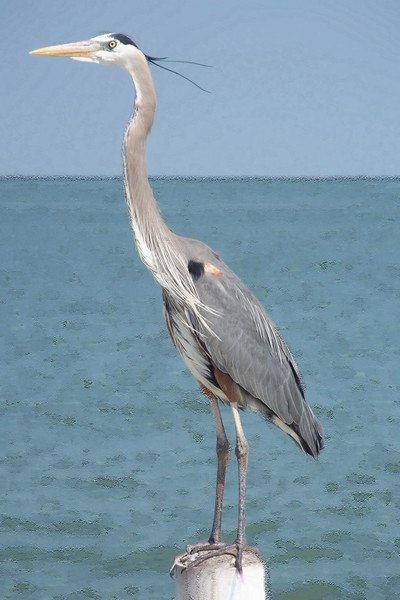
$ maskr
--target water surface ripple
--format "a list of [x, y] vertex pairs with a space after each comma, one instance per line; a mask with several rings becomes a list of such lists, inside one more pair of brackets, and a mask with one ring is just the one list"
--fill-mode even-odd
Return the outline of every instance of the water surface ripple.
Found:
[[[174, 597], [174, 584], [167, 573], [174, 556], [188, 542], [206, 539], [212, 518], [215, 469], [213, 426], [207, 403], [171, 346], [164, 327], [159, 290], [135, 253], [119, 180], [0, 180], [2, 257], [0, 266], [1, 392], [0, 470], [2, 485], [0, 556], [1, 600], [56, 600], [113, 599], [168, 600]], [[272, 600], [384, 600], [400, 597], [400, 443], [400, 365], [399, 345], [400, 256], [399, 252], [400, 182], [396, 180], [275, 181], [271, 180], [156, 180], [152, 183], [166, 220], [176, 232], [204, 240], [223, 256], [265, 304], [293, 351], [306, 382], [308, 400], [325, 426], [327, 447], [317, 462], [303, 456], [285, 435], [250, 414], [242, 418], [250, 446], [247, 515], [249, 544], [258, 546], [269, 565]], [[236, 465], [230, 460], [224, 517], [225, 538], [234, 537], [236, 520]], [[231, 441], [233, 437], [229, 410], [223, 411]]]

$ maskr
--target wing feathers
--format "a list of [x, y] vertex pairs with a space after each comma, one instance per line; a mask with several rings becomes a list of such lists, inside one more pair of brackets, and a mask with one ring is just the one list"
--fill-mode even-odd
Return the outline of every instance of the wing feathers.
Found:
[[304, 399], [304, 391], [299, 372], [290, 351], [280, 336], [273, 323], [259, 302], [236, 276], [222, 261], [218, 261], [211, 272], [204, 270], [202, 276], [195, 280], [195, 284], [201, 303], [211, 308], [213, 312], [207, 314], [208, 324], [215, 336], [202, 330], [201, 324], [192, 321], [192, 326], [200, 333], [201, 339], [212, 363], [224, 373], [229, 375], [242, 391], [243, 408], [250, 408], [277, 425], [292, 436], [305, 452], [317, 457], [324, 444], [322, 428]]

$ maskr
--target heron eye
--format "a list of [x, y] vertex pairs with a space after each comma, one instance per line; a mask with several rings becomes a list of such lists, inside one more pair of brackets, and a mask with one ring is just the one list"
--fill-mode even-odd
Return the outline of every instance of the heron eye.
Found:
[[114, 49], [116, 47], [117, 43], [115, 40], [111, 40], [108, 44], [108, 48], [110, 49]]

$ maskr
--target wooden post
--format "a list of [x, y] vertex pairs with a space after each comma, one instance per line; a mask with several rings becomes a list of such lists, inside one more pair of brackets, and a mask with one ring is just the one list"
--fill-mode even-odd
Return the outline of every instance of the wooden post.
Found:
[[[243, 554], [243, 576], [239, 575], [234, 566], [235, 558], [230, 555], [221, 555], [207, 560], [195, 567], [186, 569], [180, 564], [178, 559], [175, 566], [176, 582], [176, 600], [265, 600], [267, 591], [267, 574], [266, 567], [259, 557], [246, 549]], [[195, 556], [201, 556], [202, 552], [198, 552]]]

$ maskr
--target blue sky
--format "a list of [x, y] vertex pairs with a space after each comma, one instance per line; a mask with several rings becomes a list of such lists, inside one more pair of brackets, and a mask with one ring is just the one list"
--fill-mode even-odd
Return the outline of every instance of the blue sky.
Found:
[[400, 2], [396, 0], [199, 0], [117, 0], [113, 2], [101, 0], [41, 0], [30, 5], [24, 0], [13, 0], [2, 5], [1, 68], [2, 91], [1, 96], [2, 132], [0, 139], [0, 174], [51, 175], [119, 175], [121, 171], [121, 145], [124, 128], [133, 108], [133, 90], [129, 76], [119, 69], [62, 59], [33, 57], [28, 51], [42, 46], [85, 39], [111, 30], [128, 34], [148, 54], [210, 63], [212, 70], [183, 64], [175, 66], [213, 93], [203, 93], [180, 78], [152, 67], [158, 99], [156, 121], [148, 143], [148, 170], [151, 175], [250, 175], [273, 176], [400, 175]]

